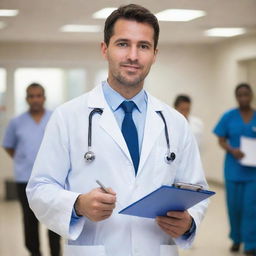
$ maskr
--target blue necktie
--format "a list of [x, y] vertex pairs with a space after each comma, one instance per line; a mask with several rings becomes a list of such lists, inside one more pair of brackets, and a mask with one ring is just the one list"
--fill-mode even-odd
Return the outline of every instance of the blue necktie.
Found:
[[134, 108], [137, 105], [132, 101], [123, 101], [121, 105], [120, 105], [124, 111], [125, 113], [124, 119], [122, 125], [122, 132], [128, 148], [132, 159], [135, 170], [135, 176], [137, 173], [139, 162], [139, 152], [138, 137], [137, 130], [132, 117], [132, 112]]

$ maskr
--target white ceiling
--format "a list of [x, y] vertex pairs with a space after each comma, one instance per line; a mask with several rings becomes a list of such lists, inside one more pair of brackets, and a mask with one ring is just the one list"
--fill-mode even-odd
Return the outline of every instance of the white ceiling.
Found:
[[[100, 9], [107, 7], [117, 7], [123, 4], [128, 4], [132, 1], [98, 0], [93, 1], [89, 0], [0, 0], [0, 9], [20, 9], [19, 15], [15, 17], [0, 17], [0, 21], [7, 22], [7, 27], [0, 30], [0, 41], [11, 41], [22, 42], [26, 41], [53, 42], [99, 42], [103, 37], [103, 33], [64, 33], [59, 31], [60, 27], [66, 24], [80, 24], [99, 25], [104, 26], [104, 20], [96, 20], [92, 18], [92, 14]], [[160, 22], [160, 43], [215, 43], [226, 38], [212, 38], [204, 36], [204, 30], [216, 27], [245, 27], [248, 31], [247, 35], [252, 34], [256, 34], [256, 0], [157, 0], [139, 0], [133, 3], [140, 4], [152, 11], [154, 13], [170, 8], [185, 9], [195, 9], [207, 11], [207, 16], [188, 22]]]

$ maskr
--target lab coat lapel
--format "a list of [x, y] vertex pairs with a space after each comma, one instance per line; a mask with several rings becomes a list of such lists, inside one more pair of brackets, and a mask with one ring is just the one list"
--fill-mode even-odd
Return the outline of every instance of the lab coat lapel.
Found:
[[129, 151], [123, 136], [115, 118], [115, 117], [109, 107], [107, 106], [104, 110], [102, 117], [99, 122], [100, 125], [112, 138], [119, 146], [129, 159], [132, 162]]
[[163, 107], [161, 103], [150, 95], [148, 95], [148, 100], [147, 113], [144, 131], [144, 135], [143, 140], [139, 166], [137, 175], [140, 175], [139, 174], [148, 158], [150, 153], [152, 150], [157, 139], [164, 128], [164, 124], [160, 116], [159, 115], [156, 111], [162, 111]]
[[103, 128], [108, 135], [112, 137], [112, 138], [117, 144], [125, 154], [130, 161], [132, 162], [132, 161], [128, 148], [124, 139], [121, 131], [118, 125], [114, 115], [107, 103], [104, 96], [101, 84], [100, 86], [98, 86], [92, 90], [89, 96], [88, 103], [88, 107], [93, 109], [94, 108], [101, 108], [103, 109], [103, 113], [99, 121], [99, 125]]

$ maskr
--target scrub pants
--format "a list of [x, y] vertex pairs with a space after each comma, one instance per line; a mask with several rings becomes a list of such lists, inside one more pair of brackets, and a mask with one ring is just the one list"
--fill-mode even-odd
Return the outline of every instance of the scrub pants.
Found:
[[230, 224], [231, 229], [230, 232], [230, 237], [234, 243], [239, 243], [243, 242], [245, 251], [249, 250], [256, 249], [256, 187], [256, 181], [240, 182], [226, 181], [226, 187], [227, 205]]
[[[26, 247], [31, 254], [33, 256], [41, 256], [40, 250], [39, 233], [39, 223], [32, 210], [30, 209], [25, 191], [27, 183], [16, 183], [18, 196], [20, 204], [21, 204], [23, 216], [23, 224], [25, 239], [25, 243]], [[61, 255], [60, 250], [60, 236], [52, 231], [48, 230], [48, 234], [51, 256], [59, 256]]]

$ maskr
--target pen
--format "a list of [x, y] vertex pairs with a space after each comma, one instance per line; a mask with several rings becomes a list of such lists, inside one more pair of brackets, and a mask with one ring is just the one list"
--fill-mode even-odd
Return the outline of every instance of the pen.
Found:
[[[104, 192], [109, 194], [110, 193], [106, 187], [98, 180], [96, 180], [96, 182]], [[117, 206], [121, 209], [122, 208], [120, 204], [119, 205], [118, 201], [116, 201]]]
[[96, 180], [96, 182], [105, 193], [109, 193], [109, 192], [105, 186], [98, 180]]

